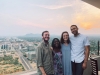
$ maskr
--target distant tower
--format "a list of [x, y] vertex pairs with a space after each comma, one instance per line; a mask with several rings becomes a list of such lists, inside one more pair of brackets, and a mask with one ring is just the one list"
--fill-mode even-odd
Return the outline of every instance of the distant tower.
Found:
[[2, 44], [1, 49], [3, 49], [3, 45]]
[[4, 48], [4, 43], [2, 48], [3, 50]]
[[2, 44], [1, 46], [0, 44], [0, 52], [1, 50]]
[[9, 50], [12, 50], [13, 46], [12, 48], [12, 44], [10, 44], [11, 49]]
[[21, 46], [19, 44], [19, 49], [21, 49]]
[[4, 43], [4, 49], [6, 49], [6, 45]]

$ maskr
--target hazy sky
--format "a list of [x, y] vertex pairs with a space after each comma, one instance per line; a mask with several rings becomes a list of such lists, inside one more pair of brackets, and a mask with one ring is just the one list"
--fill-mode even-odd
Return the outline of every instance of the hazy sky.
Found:
[[71, 35], [70, 29], [70, 25], [74, 24], [78, 25], [79, 29], [79, 32], [87, 35], [88, 34], [93, 34], [97, 35], [98, 33], [100, 36], [100, 9], [97, 8], [80, 0], [0, 0], [0, 36], [4, 36], [7, 35], [12, 36], [12, 35], [16, 36], [20, 35], [24, 35], [28, 33], [32, 33], [37, 34], [37, 33], [41, 34], [42, 31], [47, 30], [52, 34], [56, 34], [59, 35], [64, 31], [68, 31]]

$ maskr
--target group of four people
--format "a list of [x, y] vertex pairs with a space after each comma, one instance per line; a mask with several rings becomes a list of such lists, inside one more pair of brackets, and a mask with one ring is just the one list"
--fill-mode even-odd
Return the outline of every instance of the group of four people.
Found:
[[71, 25], [70, 29], [71, 29], [72, 34], [74, 34], [73, 36], [69, 37], [69, 35], [67, 31], [63, 32], [61, 36], [61, 37], [60, 41], [58, 38], [54, 38], [51, 45], [49, 44], [49, 40], [50, 36], [48, 31], [44, 31], [42, 34], [43, 41], [40, 43], [37, 49], [36, 55], [37, 63], [38, 74], [41, 75], [83, 75], [83, 72], [85, 68], [86, 70], [88, 58], [89, 54], [90, 46], [88, 38], [84, 35], [83, 35], [78, 32], [78, 28], [77, 25]]

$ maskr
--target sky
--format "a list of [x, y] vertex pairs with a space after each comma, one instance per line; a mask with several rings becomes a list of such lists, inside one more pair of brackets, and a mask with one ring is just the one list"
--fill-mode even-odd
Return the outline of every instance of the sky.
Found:
[[0, 0], [0, 36], [17, 36], [24, 35], [30, 33], [36, 34], [40, 34], [45, 30], [47, 30], [51, 33], [49, 34], [58, 35], [62, 35], [60, 34], [64, 31], [68, 31], [71, 35], [70, 26], [74, 24], [78, 26], [79, 30], [79, 34], [80, 33], [88, 35], [100, 35], [100, 9], [93, 6], [80, 0]]

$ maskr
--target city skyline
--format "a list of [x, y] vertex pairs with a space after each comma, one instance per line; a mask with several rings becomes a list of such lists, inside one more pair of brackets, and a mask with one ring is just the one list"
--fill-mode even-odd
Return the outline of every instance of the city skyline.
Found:
[[36, 34], [40, 34], [43, 32], [41, 31], [48, 30], [51, 34], [62, 35], [60, 34], [64, 31], [68, 31], [70, 35], [71, 34], [70, 27], [70, 25], [76, 24], [79, 28], [79, 32], [88, 35], [100, 35], [99, 31], [100, 33], [100, 9], [93, 6], [80, 0], [41, 0], [28, 0], [30, 1], [24, 0], [19, 0], [15, 1], [11, 0], [1, 0], [0, 3], [0, 36], [17, 36], [24, 35], [30, 33]]

